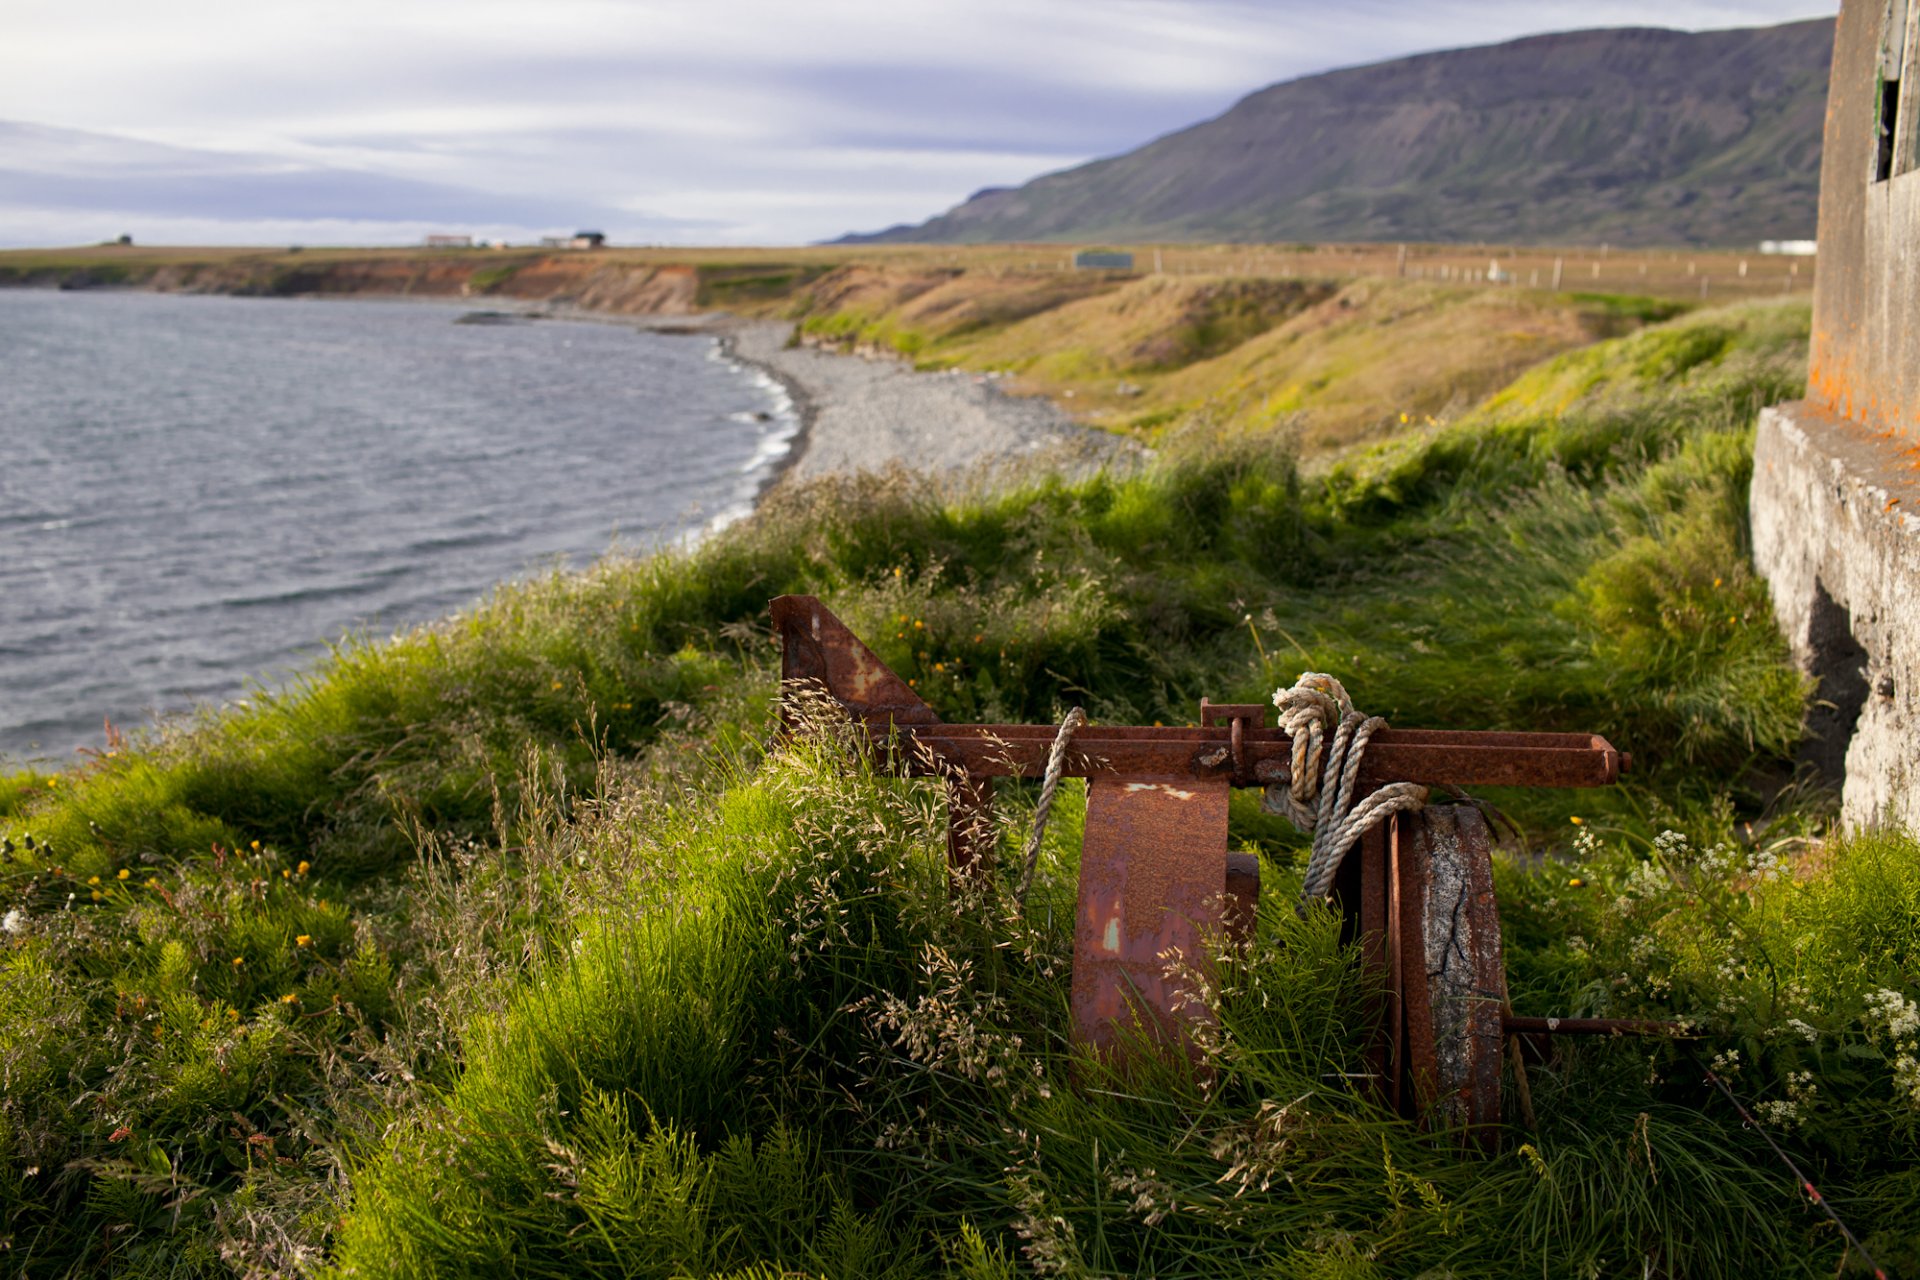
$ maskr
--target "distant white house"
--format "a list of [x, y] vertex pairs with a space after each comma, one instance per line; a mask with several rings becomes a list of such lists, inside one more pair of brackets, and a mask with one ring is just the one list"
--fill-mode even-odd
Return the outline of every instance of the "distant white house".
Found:
[[1760, 243], [1759, 250], [1762, 254], [1798, 256], [1817, 256], [1817, 240], [1767, 240]]
[[600, 248], [604, 245], [606, 238], [603, 232], [595, 231], [578, 231], [570, 236], [550, 236], [541, 238], [541, 247], [561, 249], [588, 250]]
[[426, 247], [433, 249], [461, 249], [473, 247], [473, 236], [466, 234], [428, 234], [425, 241]]

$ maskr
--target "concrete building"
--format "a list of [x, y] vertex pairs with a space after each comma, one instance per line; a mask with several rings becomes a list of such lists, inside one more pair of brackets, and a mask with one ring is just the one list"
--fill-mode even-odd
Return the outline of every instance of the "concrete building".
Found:
[[1763, 410], [1758, 426], [1751, 504], [1755, 563], [1771, 585], [1775, 610], [1800, 664], [1818, 680], [1818, 702], [1810, 717], [1810, 758], [1843, 785], [1843, 818], [1851, 827], [1891, 822], [1920, 831], [1920, 88], [1919, 1], [1844, 0], [1838, 20], [1824, 146], [1808, 398]]
[[425, 239], [426, 247], [438, 249], [461, 249], [474, 247], [472, 235], [462, 234], [428, 234]]

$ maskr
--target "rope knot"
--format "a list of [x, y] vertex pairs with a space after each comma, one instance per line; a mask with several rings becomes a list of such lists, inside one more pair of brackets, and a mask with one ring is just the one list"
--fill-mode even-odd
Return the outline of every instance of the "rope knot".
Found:
[[1408, 781], [1386, 784], [1356, 802], [1355, 793], [1366, 746], [1375, 732], [1387, 725], [1383, 717], [1360, 714], [1339, 680], [1326, 673], [1306, 672], [1290, 688], [1277, 690], [1273, 700], [1279, 712], [1279, 727], [1290, 736], [1291, 772], [1287, 788], [1267, 787], [1263, 808], [1286, 815], [1300, 831], [1313, 834], [1313, 844], [1303, 888], [1303, 903], [1325, 896], [1344, 856], [1368, 828], [1392, 814], [1424, 806], [1428, 789]]

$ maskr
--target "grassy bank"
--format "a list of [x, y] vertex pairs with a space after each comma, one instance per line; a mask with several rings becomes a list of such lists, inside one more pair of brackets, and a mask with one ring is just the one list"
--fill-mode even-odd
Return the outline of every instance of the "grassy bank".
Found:
[[[1804, 366], [1804, 307], [1710, 311], [1560, 355], [1459, 416], [1304, 477], [1285, 434], [1186, 429], [1142, 472], [956, 493], [900, 476], [792, 489], [702, 547], [507, 588], [466, 614], [384, 645], [345, 647], [300, 685], [131, 743], [60, 776], [17, 775], [0, 786], [6, 926], [0, 1021], [7, 1259], [27, 1275], [311, 1270], [360, 1275], [1702, 1275], [1833, 1275], [1843, 1249], [1700, 1074], [1712, 1060], [1894, 1266], [1920, 1265], [1918, 849], [1904, 837], [1822, 840], [1823, 798], [1789, 781], [1804, 699], [1746, 555], [1744, 502], [1754, 408], [1791, 394]], [[1064, 986], [1081, 800], [1067, 788], [1027, 910], [999, 892], [956, 910], [946, 901], [938, 792], [871, 774], [831, 726], [767, 755], [774, 666], [764, 602], [782, 591], [818, 592], [949, 718], [1191, 720], [1199, 696], [1253, 701], [1307, 668], [1337, 673], [1365, 706], [1407, 726], [1588, 729], [1636, 753], [1635, 777], [1610, 794], [1490, 794], [1526, 834], [1498, 867], [1511, 973], [1522, 1012], [1689, 1017], [1705, 1038], [1679, 1045], [1588, 1043], [1531, 1072], [1540, 1125], [1473, 1157], [1372, 1107], [1340, 1080], [1358, 1059], [1361, 980], [1325, 912], [1293, 915], [1300, 837], [1237, 797], [1232, 836], [1266, 860], [1259, 942], [1224, 961], [1208, 1072], [1112, 1081], [1068, 1053]], [[1294, 303], [1255, 293], [1231, 304], [1219, 333], [1245, 315]], [[1005, 815], [1010, 849], [1026, 817], [1016, 794]]]

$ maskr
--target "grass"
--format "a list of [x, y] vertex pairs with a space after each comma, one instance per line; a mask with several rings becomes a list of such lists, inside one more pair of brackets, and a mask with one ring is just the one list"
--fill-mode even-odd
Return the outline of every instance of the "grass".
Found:
[[[1549, 362], [1479, 409], [1305, 477], [1284, 436], [1176, 433], [1142, 470], [960, 493], [897, 474], [792, 489], [703, 546], [504, 589], [468, 613], [382, 646], [347, 644], [301, 684], [116, 747], [76, 771], [4, 780], [0, 1037], [5, 1245], [21, 1274], [688, 1275], [1833, 1275], [1843, 1248], [1699, 1075], [1715, 1056], [1849, 1219], [1896, 1268], [1917, 1266], [1920, 986], [1920, 850], [1904, 836], [1824, 837], [1825, 800], [1788, 782], [1804, 701], [1743, 542], [1752, 409], [1790, 393], [1805, 354], [1803, 306], [1698, 313]], [[818, 592], [949, 718], [1049, 720], [1075, 702], [1103, 721], [1191, 721], [1197, 699], [1255, 700], [1306, 668], [1330, 671], [1395, 724], [1595, 730], [1636, 753], [1633, 780], [1606, 794], [1490, 794], [1527, 836], [1497, 867], [1516, 1003], [1524, 1012], [1689, 1017], [1698, 1042], [1583, 1044], [1531, 1072], [1540, 1126], [1475, 1157], [1382, 1112], [1341, 1083], [1361, 1043], [1363, 982], [1329, 912], [1293, 913], [1302, 840], [1237, 796], [1232, 837], [1266, 861], [1259, 941], [1222, 958], [1207, 1066], [1118, 1080], [1070, 1053], [1064, 986], [1083, 792], [1064, 790], [1026, 911], [1001, 890], [949, 904], [939, 793], [872, 772], [830, 717], [768, 754], [774, 667], [764, 601], [782, 591]], [[1004, 866], [1028, 814], [1010, 788]]]

